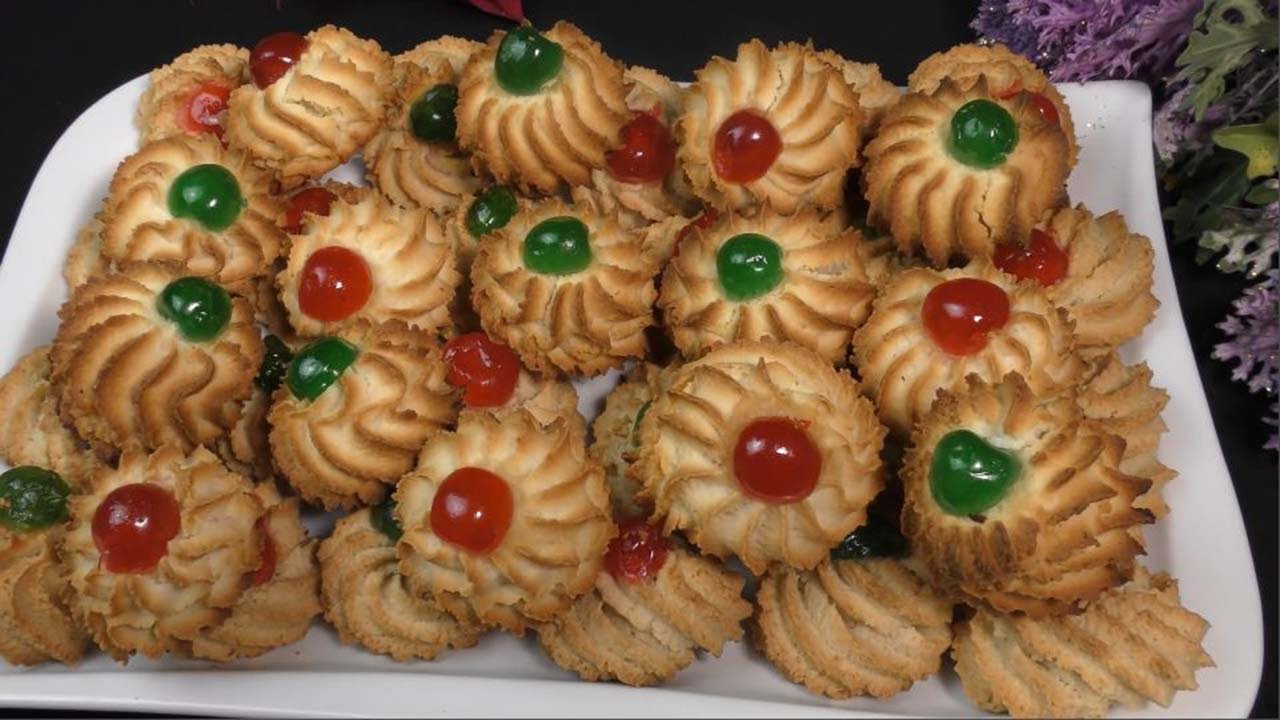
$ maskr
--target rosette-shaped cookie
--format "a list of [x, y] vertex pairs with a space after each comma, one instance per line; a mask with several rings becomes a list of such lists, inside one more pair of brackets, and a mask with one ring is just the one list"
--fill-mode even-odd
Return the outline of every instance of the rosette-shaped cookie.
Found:
[[1124, 442], [1119, 437], [1094, 431], [1084, 421], [1072, 391], [1035, 395], [1020, 375], [1011, 374], [995, 385], [972, 377], [965, 392], [944, 392], [917, 426], [904, 460], [902, 528], [939, 587], [953, 590], [1006, 612], [1020, 611], [1037, 616], [1067, 611], [1132, 578], [1136, 556], [1144, 551], [1135, 530], [1154, 521], [1151, 511], [1135, 507], [1135, 499], [1150, 488], [1151, 480], [1125, 474], [1119, 468]]
[[473, 172], [470, 157], [459, 149], [456, 140], [456, 121], [454, 113], [458, 100], [458, 84], [462, 66], [472, 53], [483, 47], [480, 43], [453, 37], [444, 37], [421, 45], [395, 58], [393, 89], [386, 112], [386, 122], [362, 151], [368, 178], [395, 205], [411, 208], [425, 207], [437, 212], [456, 210], [463, 198], [481, 189], [482, 179]]
[[242, 152], [225, 149], [216, 138], [204, 135], [196, 137], [174, 136], [148, 144], [122, 162], [115, 172], [100, 216], [103, 222], [96, 251], [103, 267], [121, 267], [144, 262], [164, 262], [178, 267], [186, 274], [205, 277], [246, 296], [252, 293], [253, 281], [268, 274], [279, 255], [285, 238], [275, 223], [280, 208], [269, 192], [269, 176], [252, 166]]
[[600, 466], [587, 458], [583, 437], [562, 420], [546, 428], [526, 412], [497, 417], [488, 413], [467, 413], [460, 417], [456, 432], [441, 433], [430, 440], [423, 449], [416, 468], [401, 479], [395, 492], [397, 520], [404, 533], [398, 545], [400, 565], [412, 591], [421, 598], [432, 598], [460, 620], [500, 627], [521, 635], [530, 624], [550, 621], [567, 610], [575, 598], [588, 591], [599, 574], [606, 545], [616, 532], [609, 516], [608, 493]]
[[911, 562], [894, 558], [874, 557], [865, 559], [827, 559], [812, 570], [801, 571], [785, 566], [773, 566], [760, 582], [752, 638], [773, 665], [789, 679], [819, 694], [839, 699], [861, 694], [883, 699], [906, 690], [913, 684], [938, 672], [942, 657], [951, 641], [952, 602], [933, 589]]
[[117, 469], [96, 472], [92, 492], [70, 498], [71, 523], [59, 549], [71, 577], [73, 613], [103, 650], [121, 662], [136, 652], [154, 658], [170, 652], [188, 656], [202, 634], [227, 619], [262, 562], [263, 539], [258, 523], [264, 509], [249, 480], [226, 469], [209, 451], [199, 447], [190, 456], [169, 445], [147, 455], [135, 449], [125, 450]]
[[248, 152], [259, 166], [275, 172], [285, 189], [293, 187], [310, 178], [317, 178], [346, 161], [378, 132], [386, 113], [385, 102], [391, 92], [392, 58], [373, 40], [359, 38], [345, 29], [328, 25], [309, 32], [305, 37], [283, 32], [264, 39], [255, 47], [248, 66], [254, 81], [232, 92], [224, 125], [229, 143]]
[[327, 215], [309, 215], [302, 233], [293, 235], [287, 264], [277, 277], [281, 299], [294, 329], [304, 337], [331, 333], [340, 328], [367, 322], [402, 321], [412, 327], [432, 331], [449, 321], [449, 304], [460, 281], [453, 251], [436, 216], [427, 210], [399, 208], [375, 193], [363, 193], [355, 203], [339, 198], [330, 203]]
[[552, 193], [566, 186], [590, 184], [592, 170], [605, 168], [605, 158], [631, 114], [627, 111], [622, 67], [574, 25], [560, 21], [544, 34], [525, 24], [508, 32], [495, 32], [483, 49], [476, 52], [462, 71], [456, 113], [459, 145], [471, 152], [477, 172], [490, 174], [500, 182], [517, 186], [525, 193]]
[[635, 497], [643, 489], [640, 480], [631, 473], [631, 467], [638, 455], [640, 423], [656, 398], [663, 392], [670, 381], [674, 368], [663, 369], [648, 363], [636, 364], [623, 383], [619, 383], [606, 397], [603, 409], [593, 422], [592, 431], [593, 442], [589, 449], [590, 454], [604, 467], [615, 512], [625, 516], [649, 515], [648, 508]]
[[1048, 300], [1043, 289], [1031, 282], [1020, 282], [996, 269], [986, 260], [975, 260], [964, 268], [940, 271], [923, 268], [908, 268], [891, 277], [877, 299], [872, 314], [853, 338], [853, 360], [861, 378], [863, 390], [874, 400], [881, 418], [894, 433], [904, 436], [929, 409], [940, 389], [962, 390], [967, 375], [975, 374], [992, 383], [1011, 371], [1021, 374], [1036, 393], [1072, 385], [1079, 379], [1083, 364], [1076, 354], [1071, 325], [1065, 314]]
[[619, 366], [628, 358], [643, 356], [646, 347], [644, 330], [653, 324], [652, 306], [657, 294], [653, 282], [658, 263], [643, 252], [637, 235], [623, 229], [615, 217], [600, 215], [583, 207], [569, 207], [553, 198], [533, 205], [520, 212], [481, 246], [472, 267], [472, 301], [486, 332], [514, 349], [528, 368], [545, 375], [556, 372], [591, 375]]
[[139, 102], [134, 121], [140, 133], [140, 145], [173, 135], [211, 133], [219, 137], [223, 135], [222, 119], [231, 91], [246, 81], [249, 51], [234, 45], [202, 45], [175, 58], [170, 64], [151, 71], [148, 78], [148, 85]]
[[49, 380], [49, 346], [41, 346], [24, 356], [0, 381], [0, 407], [5, 408], [0, 420], [0, 457], [11, 466], [29, 465], [52, 469], [74, 488], [85, 486], [90, 472], [99, 464], [96, 456], [60, 418]]
[[565, 615], [536, 629], [540, 646], [555, 663], [589, 681], [616, 680], [634, 687], [662, 683], [693, 662], [699, 649], [718, 657], [725, 643], [742, 638], [741, 622], [751, 615], [751, 604], [741, 598], [744, 577], [663, 537], [658, 528], [638, 519], [621, 522], [620, 535], [611, 542], [605, 559], [606, 571], [600, 573], [593, 590], [579, 598]]
[[860, 396], [856, 382], [810, 351], [792, 345], [748, 342], [723, 346], [676, 371], [667, 389], [655, 400], [640, 423], [640, 453], [633, 471], [645, 486], [641, 498], [652, 500], [656, 517], [665, 518], [665, 532], [681, 530], [702, 550], [721, 559], [735, 554], [751, 572], [762, 573], [770, 563], [779, 562], [803, 569], [813, 568], [839, 540], [866, 520], [866, 506], [883, 486], [880, 452], [885, 434], [869, 401]]
[[735, 61], [716, 56], [698, 72], [686, 98], [684, 111], [676, 125], [679, 157], [696, 195], [719, 210], [740, 209], [765, 203], [781, 213], [790, 213], [807, 204], [830, 211], [841, 203], [847, 169], [858, 163], [863, 120], [857, 94], [840, 73], [808, 45], [787, 43], [770, 50], [757, 38], [740, 45]]
[[250, 577], [249, 585], [223, 621], [202, 633], [193, 641], [191, 651], [194, 657], [220, 661], [255, 657], [275, 648], [294, 643], [302, 639], [321, 610], [319, 595], [319, 573], [316, 557], [316, 541], [310, 538], [300, 519], [298, 498], [282, 499], [274, 484], [267, 482], [255, 486], [255, 493], [266, 511], [255, 527], [260, 539], [260, 562]]
[[835, 52], [827, 50], [818, 53], [819, 58], [838, 70], [856, 94], [858, 104], [862, 112], [862, 127], [863, 137], [871, 137], [883, 116], [901, 97], [902, 93], [895, 85], [884, 78], [878, 65], [851, 61]]
[[984, 711], [1008, 713], [1015, 717], [1103, 717], [1112, 707], [1139, 708], [1147, 699], [1167, 708], [1177, 691], [1197, 689], [1196, 671], [1215, 665], [1201, 644], [1210, 623], [1181, 604], [1176, 581], [1162, 573], [1152, 576], [1140, 567], [1133, 581], [1106, 593], [1081, 613], [1038, 619], [982, 611], [956, 626], [952, 655], [966, 695]]
[[61, 323], [49, 354], [50, 378], [62, 419], [106, 458], [132, 442], [151, 450], [167, 443], [188, 450], [197, 445], [209, 445], [227, 434], [239, 419], [241, 403], [250, 395], [252, 380], [262, 358], [263, 346], [246, 301], [203, 279], [180, 276], [159, 265], [139, 265], [124, 273], [101, 276], [78, 288], [59, 311]]
[[685, 357], [693, 358], [720, 344], [743, 340], [791, 341], [816, 352], [833, 364], [844, 360], [855, 329], [868, 318], [876, 292], [863, 261], [862, 236], [855, 230], [839, 230], [834, 222], [824, 221], [813, 208], [785, 216], [766, 207], [751, 218], [728, 213], [704, 229], [694, 225], [663, 273], [659, 303], [676, 345]]
[[433, 602], [411, 594], [398, 568], [396, 542], [402, 536], [388, 502], [374, 508], [362, 509], [338, 521], [331, 535], [320, 544], [321, 585], [325, 619], [334, 626], [341, 641], [403, 661], [415, 658], [431, 660], [446, 648], [474, 647], [480, 634], [479, 628], [460, 621], [442, 610]]
[[276, 391], [268, 417], [272, 455], [278, 470], [305, 501], [332, 509], [379, 502], [400, 476], [411, 469], [423, 442], [455, 418], [454, 390], [445, 382], [445, 369], [435, 337], [395, 322], [375, 327], [357, 327], [339, 337], [324, 337], [298, 350], [288, 369], [285, 385]]
[[1033, 94], [1024, 90], [1004, 99], [995, 96], [984, 77], [974, 84], [965, 89], [946, 79], [932, 93], [910, 92], [886, 113], [873, 140], [867, 145], [861, 183], [867, 201], [869, 224], [889, 230], [903, 254], [923, 253], [935, 266], [944, 267], [952, 257], [990, 256], [999, 242], [1026, 237], [1045, 212], [1065, 199], [1068, 145], [1063, 129], [1040, 114]]
[[558, 420], [567, 422], [574, 433], [585, 434], [585, 422], [577, 410], [578, 397], [575, 389], [567, 382], [535, 376], [524, 369], [514, 351], [480, 331], [453, 336], [444, 346], [443, 359], [448, 368], [447, 381], [461, 392], [462, 412], [486, 412], [499, 416], [526, 411], [541, 425], [549, 426]]
[[66, 256], [63, 267], [63, 276], [69, 291], [73, 290], [101, 272], [106, 262], [102, 257], [102, 232], [105, 226], [103, 212], [106, 202], [105, 197], [99, 209], [85, 226], [79, 231], [73, 244]]
[[985, 78], [989, 88], [999, 97], [1006, 98], [1022, 91], [1032, 93], [1036, 109], [1049, 120], [1061, 125], [1068, 144], [1067, 170], [1075, 166], [1078, 149], [1069, 107], [1061, 94], [1050, 81], [1047, 75], [1026, 57], [1013, 52], [1003, 45], [997, 43], [989, 45], [962, 44], [945, 51], [933, 54], [918, 65], [908, 78], [908, 92], [932, 93], [947, 78], [962, 86], [972, 85], [981, 77]]
[[268, 414], [272, 405], [272, 396], [283, 380], [293, 356], [291, 348], [276, 336], [268, 335], [264, 337], [264, 353], [251, 396], [243, 406], [240, 418], [227, 436], [216, 444], [213, 449], [230, 469], [261, 482], [274, 481], [276, 474], [269, 439]]

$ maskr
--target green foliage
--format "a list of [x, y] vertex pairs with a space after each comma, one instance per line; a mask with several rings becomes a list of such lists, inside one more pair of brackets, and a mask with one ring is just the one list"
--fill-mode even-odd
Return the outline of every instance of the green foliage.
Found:
[[1178, 202], [1164, 211], [1164, 218], [1172, 223], [1172, 241], [1177, 243], [1200, 238], [1205, 232], [1220, 228], [1224, 207], [1238, 206], [1249, 190], [1250, 184], [1245, 172], [1249, 160], [1244, 155], [1230, 150], [1215, 149], [1212, 155], [1195, 170], [1194, 174], [1183, 177], [1179, 183]]
[[1197, 121], [1202, 120], [1208, 107], [1225, 93], [1227, 76], [1249, 60], [1253, 53], [1277, 49], [1280, 26], [1275, 18], [1268, 17], [1260, 0], [1208, 0], [1196, 19], [1185, 49], [1175, 62], [1180, 71], [1173, 81], [1187, 80], [1195, 87], [1187, 98]]
[[1238, 152], [1248, 158], [1248, 164], [1245, 170], [1247, 177], [1251, 179], [1268, 176], [1276, 173], [1277, 157], [1280, 152], [1280, 141], [1277, 137], [1277, 113], [1273, 112], [1264, 123], [1250, 124], [1221, 128], [1211, 133], [1215, 145]]

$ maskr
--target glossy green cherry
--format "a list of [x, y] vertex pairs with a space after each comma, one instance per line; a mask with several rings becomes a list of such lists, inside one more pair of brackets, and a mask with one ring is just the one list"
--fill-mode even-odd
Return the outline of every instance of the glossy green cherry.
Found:
[[962, 163], [978, 168], [987, 169], [1003, 164], [1018, 142], [1018, 131], [1016, 123], [1008, 111], [996, 103], [983, 99], [977, 99], [967, 103], [955, 112], [951, 120], [950, 154]]
[[193, 220], [207, 230], [215, 232], [222, 231], [234, 223], [245, 203], [235, 176], [225, 168], [216, 164], [202, 164], [191, 167], [179, 175], [170, 186], [167, 199], [169, 211], [175, 217]]
[[207, 342], [217, 338], [229, 323], [232, 307], [230, 296], [223, 288], [205, 279], [193, 277], [185, 277], [169, 283], [160, 294], [157, 300], [157, 309], [161, 316], [177, 325], [180, 334], [187, 340], [193, 342]]
[[477, 197], [468, 210], [466, 216], [466, 227], [471, 237], [478, 238], [506, 226], [517, 210], [517, 201], [511, 190], [504, 186], [493, 186]]
[[904, 557], [907, 553], [907, 542], [904, 536], [887, 520], [875, 513], [869, 513], [865, 524], [854, 530], [835, 548], [831, 551], [831, 556], [836, 559], [862, 559], [872, 557]]
[[294, 396], [303, 400], [313, 400], [324, 392], [356, 359], [358, 351], [355, 346], [341, 339], [333, 337], [327, 337], [313, 341], [298, 352], [290, 365], [287, 377], [289, 387]]
[[259, 373], [255, 379], [257, 386], [267, 392], [272, 392], [279, 387], [284, 378], [293, 356], [292, 351], [278, 336], [268, 334], [264, 339], [264, 353]]
[[12, 531], [24, 532], [46, 528], [67, 518], [67, 499], [71, 490], [58, 473], [34, 466], [19, 466], [0, 474], [0, 524]]
[[582, 271], [590, 264], [592, 257], [586, 224], [573, 216], [558, 216], [540, 222], [529, 231], [523, 243], [523, 262], [529, 270], [546, 275], [569, 275]]
[[997, 504], [1003, 499], [1019, 476], [1021, 463], [1013, 454], [997, 448], [970, 430], [954, 430], [941, 438], [935, 448], [929, 477], [932, 496], [944, 511], [953, 515], [966, 516], [979, 515]]
[[563, 50], [560, 45], [550, 40], [530, 26], [525, 25], [514, 29], [505, 36], [500, 45], [495, 60], [495, 73], [498, 83], [508, 92], [515, 95], [532, 95], [558, 76], [563, 63]]
[[455, 139], [457, 125], [455, 111], [458, 100], [458, 92], [455, 84], [440, 84], [425, 90], [412, 104], [409, 115], [413, 134], [419, 139], [429, 142], [449, 142]]
[[396, 504], [393, 498], [389, 497], [371, 510], [370, 518], [372, 526], [393, 542], [397, 541], [403, 536], [403, 531], [395, 517], [394, 512]]
[[769, 238], [755, 233], [743, 233], [733, 237], [723, 244], [717, 254], [717, 272], [720, 284], [725, 294], [730, 300], [739, 301], [749, 300], [770, 293], [781, 281], [783, 276], [781, 248]]

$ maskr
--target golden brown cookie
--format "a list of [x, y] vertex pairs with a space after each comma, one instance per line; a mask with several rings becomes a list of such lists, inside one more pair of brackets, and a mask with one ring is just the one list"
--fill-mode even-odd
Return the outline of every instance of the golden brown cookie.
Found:
[[63, 276], [69, 292], [102, 272], [106, 263], [102, 256], [102, 232], [105, 226], [103, 212], [106, 202], [105, 197], [99, 209], [79, 232], [64, 261]]
[[902, 97], [902, 93], [895, 85], [884, 78], [877, 64], [856, 62], [846, 58], [833, 51], [827, 50], [818, 52], [819, 58], [838, 70], [856, 94], [858, 105], [862, 112], [862, 128], [863, 136], [868, 138], [873, 134], [885, 113]]
[[467, 413], [460, 417], [457, 430], [436, 435], [424, 446], [416, 468], [401, 479], [395, 492], [397, 521], [405, 532], [398, 546], [400, 568], [416, 596], [434, 599], [458, 619], [521, 633], [531, 624], [550, 621], [567, 610], [575, 598], [590, 590], [600, 569], [605, 548], [615, 529], [609, 518], [608, 493], [602, 468], [586, 456], [584, 438], [561, 420], [546, 428], [525, 411], [499, 417], [486, 413]]
[[1065, 183], [1068, 172], [1068, 142], [1061, 127], [1045, 119], [1035, 107], [1033, 94], [1023, 91], [1005, 99], [996, 96], [984, 76], [967, 88], [945, 79], [932, 93], [910, 92], [886, 113], [873, 140], [867, 144], [861, 178], [870, 224], [889, 230], [903, 254], [924, 254], [935, 267], [945, 267], [953, 257], [968, 258], [991, 255], [998, 243], [1026, 237], [1045, 212], [1065, 201]]
[[49, 345], [37, 348], [26, 355], [0, 380], [0, 407], [5, 408], [0, 420], [0, 457], [11, 466], [29, 465], [52, 469], [74, 488], [83, 487], [99, 461], [92, 451], [60, 418], [49, 380]]
[[751, 637], [773, 665], [790, 680], [803, 685], [812, 692], [841, 700], [857, 694], [885, 698], [907, 690], [913, 684], [938, 672], [943, 655], [951, 642], [952, 602], [932, 588], [912, 563], [894, 558], [826, 559], [813, 570], [801, 571], [778, 564], [761, 579]]
[[267, 421], [267, 416], [272, 404], [272, 395], [255, 384], [252, 394], [242, 407], [241, 415], [226, 437], [219, 439], [213, 449], [220, 459], [232, 470], [261, 482], [271, 481], [276, 475], [269, 442], [270, 427]]
[[524, 192], [549, 194], [568, 186], [589, 184], [592, 170], [605, 167], [605, 156], [628, 117], [622, 67], [574, 25], [561, 21], [543, 34], [526, 24], [508, 32], [496, 31], [462, 70], [456, 114], [459, 146], [471, 152], [476, 170], [493, 176], [500, 183], [515, 185]]
[[222, 123], [230, 93], [248, 79], [249, 50], [228, 44], [199, 46], [175, 58], [171, 63], [151, 71], [148, 78], [148, 85], [141, 98], [133, 121], [140, 133], [140, 144], [144, 145], [155, 140], [174, 135], [195, 135], [210, 133], [218, 137], [223, 135]]
[[630, 470], [638, 456], [640, 423], [651, 407], [653, 402], [667, 388], [676, 367], [662, 368], [646, 362], [636, 365], [628, 374], [625, 380], [613, 388], [606, 397], [603, 408], [592, 424], [592, 443], [588, 451], [605, 469], [614, 512], [626, 516], [647, 516], [650, 508], [635, 497], [642, 489], [642, 483]]
[[667, 533], [681, 529], [703, 551], [720, 558], [736, 555], [751, 572], [761, 573], [774, 561], [808, 570], [818, 564], [832, 546], [865, 520], [865, 507], [883, 486], [880, 452], [886, 431], [875, 418], [871, 403], [859, 395], [857, 383], [812, 352], [793, 345], [744, 341], [721, 347], [676, 370], [668, 388], [656, 399], [640, 423], [640, 452], [633, 471], [645, 486], [640, 499], [651, 499]]
[[1210, 623], [1181, 605], [1176, 581], [1163, 573], [1152, 576], [1140, 567], [1134, 579], [1123, 587], [1110, 590], [1081, 613], [1038, 619], [980, 611], [956, 627], [952, 655], [966, 695], [984, 711], [1007, 713], [1015, 717], [1103, 717], [1112, 707], [1139, 708], [1147, 699], [1167, 708], [1177, 691], [1197, 689], [1196, 671], [1215, 665], [1201, 645]]

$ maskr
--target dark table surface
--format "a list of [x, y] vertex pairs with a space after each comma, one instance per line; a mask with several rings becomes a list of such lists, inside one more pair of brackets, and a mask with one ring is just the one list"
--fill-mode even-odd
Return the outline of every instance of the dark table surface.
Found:
[[[483, 14], [456, 0], [346, 1], [262, 0], [183, 0], [133, 3], [45, 2], [0, 3], [0, 45], [6, 56], [0, 64], [0, 85], [6, 97], [0, 116], [0, 137], [9, 160], [0, 164], [0, 238], [6, 244], [31, 181], [53, 143], [76, 116], [108, 91], [199, 44], [228, 42], [250, 47], [262, 36], [281, 29], [305, 30], [329, 22], [376, 39], [394, 54], [443, 33], [482, 39], [506, 22]], [[650, 66], [674, 78], [687, 78], [713, 54], [732, 55], [737, 43], [755, 35], [768, 42], [807, 39], [857, 60], [878, 62], [887, 78], [902, 85], [915, 64], [930, 53], [973, 38], [968, 26], [975, 0], [903, 0], [887, 2], [649, 0], [644, 3], [526, 0], [526, 12], [534, 23], [544, 27], [559, 19], [570, 19], [603, 44], [608, 53], [629, 63]], [[1195, 266], [1192, 247], [1173, 248], [1173, 267], [1183, 311], [1218, 434], [1240, 500], [1259, 577], [1266, 628], [1265, 667], [1254, 716], [1276, 716], [1277, 454], [1262, 452], [1264, 402], [1229, 379], [1230, 368], [1208, 356], [1221, 335], [1215, 327], [1244, 282]], [[1197, 388], [1169, 388], [1174, 392], [1196, 392]], [[1212, 519], [1205, 519], [1204, 532], [1212, 532]]]

